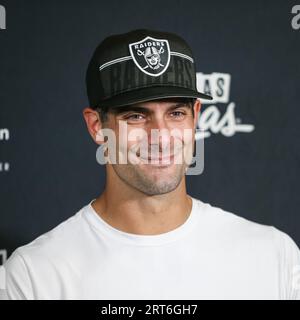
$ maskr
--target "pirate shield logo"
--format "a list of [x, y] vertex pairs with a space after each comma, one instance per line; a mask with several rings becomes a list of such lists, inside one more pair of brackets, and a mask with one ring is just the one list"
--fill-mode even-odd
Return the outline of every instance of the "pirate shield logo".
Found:
[[170, 51], [169, 44], [168, 40], [160, 39], [156, 39], [148, 36], [141, 41], [129, 44], [129, 50], [134, 62], [139, 69], [148, 75], [153, 76], [159, 76], [165, 72], [169, 64], [170, 60]]

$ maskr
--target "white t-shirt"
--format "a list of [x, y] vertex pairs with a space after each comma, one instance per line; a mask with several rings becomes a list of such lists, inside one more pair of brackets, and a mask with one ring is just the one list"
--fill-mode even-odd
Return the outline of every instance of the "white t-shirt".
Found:
[[123, 232], [106, 223], [94, 210], [91, 204], [93, 200], [71, 217], [30, 243], [16, 249], [4, 265], [6, 272], [6, 293], [8, 299], [94, 299], [98, 300], [115, 299], [261, 299], [300, 299], [300, 250], [290, 236], [274, 227], [256, 223], [193, 198], [192, 210], [187, 220], [177, 228], [159, 235], [140, 235]]

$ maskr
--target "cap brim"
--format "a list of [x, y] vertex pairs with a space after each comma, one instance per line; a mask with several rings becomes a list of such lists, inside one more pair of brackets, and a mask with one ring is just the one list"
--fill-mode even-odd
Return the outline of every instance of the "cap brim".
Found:
[[211, 100], [214, 99], [210, 96], [193, 90], [180, 87], [168, 86], [170, 87], [162, 86], [150, 86], [152, 87], [141, 88], [137, 90], [133, 90], [126, 92], [120, 94], [108, 99], [100, 101], [99, 104], [100, 107], [116, 107], [125, 106], [131, 104], [154, 100], [162, 98], [184, 97], [191, 98], [199, 98]]

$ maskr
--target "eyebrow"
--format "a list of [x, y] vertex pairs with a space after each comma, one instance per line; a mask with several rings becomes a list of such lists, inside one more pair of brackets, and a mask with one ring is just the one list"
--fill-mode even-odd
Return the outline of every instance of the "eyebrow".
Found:
[[[126, 106], [113, 108], [112, 111], [114, 114], [121, 115], [128, 112], [141, 112], [146, 114], [150, 114], [154, 112], [151, 109], [143, 107], [142, 106], [138, 104], [133, 104], [135, 105], [130, 105]], [[171, 105], [167, 107], [166, 111], [170, 111], [180, 107], [188, 106], [188, 103], [186, 102], [180, 102]]]

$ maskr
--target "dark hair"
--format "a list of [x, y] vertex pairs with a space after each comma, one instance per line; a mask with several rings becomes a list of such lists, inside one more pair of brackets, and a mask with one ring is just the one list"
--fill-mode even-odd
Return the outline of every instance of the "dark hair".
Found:
[[[104, 123], [108, 120], [108, 114], [111, 110], [111, 108], [109, 107], [96, 106], [94, 109], [98, 112], [101, 122]], [[191, 107], [193, 118], [194, 116], [194, 111], [193, 107], [197, 99], [198, 98], [180, 97], [172, 98], [177, 100], [180, 102], [182, 102], [187, 104]], [[168, 101], [169, 98], [163, 98], [162, 99], [158, 99], [155, 101]]]

